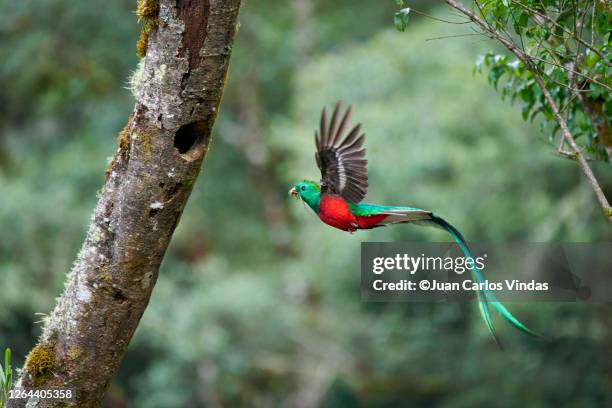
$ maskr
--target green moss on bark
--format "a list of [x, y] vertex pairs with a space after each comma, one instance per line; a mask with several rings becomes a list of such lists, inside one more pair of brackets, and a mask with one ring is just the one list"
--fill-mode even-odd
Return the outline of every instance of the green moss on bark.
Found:
[[145, 19], [156, 19], [159, 13], [159, 4], [158, 0], [139, 0], [137, 4], [137, 14], [139, 18]]
[[139, 21], [143, 21], [143, 26], [138, 40], [136, 44], [137, 52], [138, 56], [142, 58], [145, 57], [148, 46], [148, 41], [152, 30], [157, 28], [158, 24], [159, 6], [158, 0], [139, 0], [137, 4], [137, 9], [136, 13], [138, 16]]
[[55, 366], [55, 347], [52, 345], [37, 345], [31, 350], [26, 359], [26, 366], [28, 373], [32, 376], [33, 384], [36, 386], [43, 384], [52, 377]]

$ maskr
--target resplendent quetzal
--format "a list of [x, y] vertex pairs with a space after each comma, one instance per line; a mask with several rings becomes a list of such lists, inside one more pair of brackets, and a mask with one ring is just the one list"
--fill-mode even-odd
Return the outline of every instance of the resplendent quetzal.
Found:
[[[360, 229], [369, 229], [394, 224], [415, 222], [437, 226], [447, 231], [460, 248], [466, 258], [473, 258], [467, 243], [459, 231], [449, 223], [430, 211], [404, 206], [385, 206], [360, 202], [366, 194], [368, 186], [366, 151], [364, 147], [365, 134], [360, 133], [362, 124], [358, 124], [344, 137], [351, 114], [351, 107], [340, 117], [341, 102], [338, 102], [328, 123], [325, 107], [321, 115], [319, 131], [315, 131], [316, 149], [315, 158], [321, 173], [321, 184], [306, 179], [298, 183], [289, 191], [290, 195], [300, 198], [316, 213], [323, 222], [333, 227], [352, 233]], [[515, 318], [490, 290], [478, 291], [478, 302], [480, 313], [489, 331], [499, 346], [502, 346], [494, 332], [489, 307], [493, 307], [506, 321], [523, 332], [538, 336]], [[485, 282], [482, 272], [475, 266], [471, 272], [476, 282]]]

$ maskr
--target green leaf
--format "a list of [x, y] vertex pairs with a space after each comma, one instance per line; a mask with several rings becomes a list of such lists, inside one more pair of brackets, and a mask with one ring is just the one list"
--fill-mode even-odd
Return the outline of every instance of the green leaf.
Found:
[[521, 74], [521, 64], [519, 60], [513, 60], [507, 64], [508, 68], [510, 68], [509, 74], [519, 77]]
[[560, 56], [564, 56], [567, 52], [566, 47], [563, 45], [559, 45], [554, 49], [556, 53]]
[[405, 6], [404, 5], [404, 0], [396, 0], [396, 4], [401, 7]]
[[474, 65], [473, 74], [478, 73], [482, 73], [482, 69], [483, 65], [485, 62], [485, 56], [483, 55], [479, 55]]
[[535, 99], [533, 89], [531, 86], [525, 86], [520, 90], [519, 94], [521, 98], [524, 102], [533, 102]]
[[533, 101], [529, 101], [529, 102], [523, 104], [521, 111], [522, 116], [523, 120], [527, 121], [529, 119], [529, 115], [534, 105], [534, 103]]
[[394, 24], [396, 29], [401, 32], [404, 32], [407, 26], [409, 18], [410, 8], [405, 8], [396, 12], [394, 16]]
[[593, 67], [600, 59], [599, 55], [598, 55], [594, 52], [590, 50], [588, 50], [584, 61], [585, 65], [589, 68], [593, 68]]
[[12, 379], [11, 356], [11, 350], [10, 348], [6, 348], [5, 353], [5, 367], [7, 384], [11, 385], [10, 384]]
[[596, 99], [607, 94], [606, 89], [601, 86], [597, 84], [591, 83], [589, 85], [589, 91], [587, 94], [589, 98]]

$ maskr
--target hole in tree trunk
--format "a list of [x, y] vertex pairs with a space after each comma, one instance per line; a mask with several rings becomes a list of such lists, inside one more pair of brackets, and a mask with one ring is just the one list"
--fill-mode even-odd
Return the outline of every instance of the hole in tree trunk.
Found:
[[[174, 139], [174, 146], [178, 151], [182, 155], [196, 156], [201, 151], [200, 147], [204, 144], [207, 132], [206, 121], [197, 121], [181, 126], [176, 133]], [[192, 159], [196, 157], [188, 157]]]
[[113, 295], [114, 300], [120, 303], [122, 303], [128, 300], [128, 299], [121, 290], [116, 290], [114, 294]]

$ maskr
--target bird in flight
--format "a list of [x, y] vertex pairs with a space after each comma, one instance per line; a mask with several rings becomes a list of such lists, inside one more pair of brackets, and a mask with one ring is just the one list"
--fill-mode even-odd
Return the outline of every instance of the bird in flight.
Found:
[[[325, 107], [321, 115], [319, 128], [315, 133], [316, 150], [315, 159], [321, 173], [320, 184], [314, 181], [304, 180], [298, 183], [290, 189], [289, 194], [303, 200], [319, 217], [324, 223], [341, 230], [353, 233], [357, 230], [375, 228], [393, 224], [408, 223], [428, 224], [442, 228], [449, 233], [467, 259], [474, 259], [464, 238], [456, 228], [442, 218], [429, 211], [405, 206], [387, 206], [363, 203], [368, 187], [366, 151], [364, 147], [365, 134], [361, 132], [361, 124], [358, 124], [348, 131], [351, 114], [351, 106], [341, 115], [341, 103], [337, 102], [329, 122]], [[488, 330], [497, 344], [502, 346], [494, 331], [489, 307], [495, 309], [505, 320], [518, 329], [533, 336], [539, 336], [524, 325], [488, 290], [479, 290], [477, 294], [479, 310]], [[476, 282], [485, 282], [482, 272], [476, 266], [471, 270], [473, 278]]]

